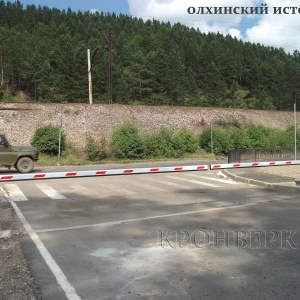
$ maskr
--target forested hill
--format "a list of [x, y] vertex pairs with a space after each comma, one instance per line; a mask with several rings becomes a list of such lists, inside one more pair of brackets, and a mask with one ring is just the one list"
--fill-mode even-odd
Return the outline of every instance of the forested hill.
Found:
[[284, 50], [241, 41], [231, 37], [213, 33], [205, 34], [196, 29], [190, 28], [179, 23], [173, 25], [155, 20], [149, 21], [122, 15], [82, 12], [76, 12], [31, 5], [25, 7], [19, 2], [8, 2], [0, 0], [0, 82], [5, 95], [22, 91], [27, 95], [29, 100], [44, 102], [88, 102], [88, 85], [87, 48], [91, 49], [93, 60], [92, 73], [94, 102], [107, 103], [108, 60], [107, 40], [109, 28], [112, 27], [112, 87], [113, 103], [137, 103], [152, 105], [214, 106], [222, 107], [291, 110], [295, 101], [299, 100], [300, 76], [300, 52], [296, 51], [292, 54], [287, 54]]

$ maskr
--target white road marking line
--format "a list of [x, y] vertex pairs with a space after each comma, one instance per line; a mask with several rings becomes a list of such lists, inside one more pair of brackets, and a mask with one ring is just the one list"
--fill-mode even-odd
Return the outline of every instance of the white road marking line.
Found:
[[214, 181], [228, 184], [234, 184], [232, 185], [238, 184], [242, 184], [239, 182], [237, 182], [229, 180], [224, 179], [214, 178], [206, 176], [201, 176], [194, 174], [185, 174], [185, 175], [194, 177], [198, 178], [203, 179]]
[[164, 182], [163, 184], [171, 186], [182, 189], [191, 189], [189, 188], [191, 187], [187, 186], [180, 184], [172, 182]]
[[[178, 183], [167, 181], [160, 181], [159, 183], [163, 185], [168, 185], [176, 188], [185, 189], [191, 189], [191, 187], [189, 186], [183, 185]], [[157, 180], [152, 178], [147, 178], [148, 181], [152, 181], [156, 183], [157, 183]]]
[[217, 173], [218, 175], [224, 177], [222, 178], [227, 178], [227, 175], [222, 172], [223, 171], [218, 171]]
[[208, 183], [202, 181], [194, 180], [187, 179], [180, 177], [181, 178], [173, 176], [170, 175], [168, 176], [167, 177], [172, 179], [185, 181], [188, 182], [195, 184], [207, 186], [212, 187], [221, 187], [219, 186], [214, 184]]
[[[178, 188], [185, 189], [190, 189], [190, 186], [188, 186], [177, 183], [166, 181], [159, 181], [160, 184], [165, 185], [166, 185]], [[158, 182], [157, 179], [151, 178], [147, 178], [147, 181], [151, 181], [156, 183]]]
[[7, 199], [11, 204], [22, 223], [25, 229], [29, 234], [32, 240], [35, 244], [41, 255], [44, 259], [50, 270], [51, 270], [57, 281], [65, 293], [67, 299], [72, 300], [82, 300], [77, 294], [74, 288], [68, 281], [65, 275], [55, 261], [38, 236], [33, 230], [31, 226], [27, 221], [15, 202], [11, 199], [8, 193], [2, 188], [0, 188]]
[[0, 202], [7, 202], [7, 200], [1, 191], [0, 189]]
[[0, 239], [9, 238], [11, 235], [11, 230], [7, 230], [3, 231], [0, 231]]
[[71, 188], [77, 191], [83, 190], [87, 190], [87, 188], [81, 185], [72, 185]]
[[5, 188], [9, 196], [12, 201], [28, 201], [28, 199], [21, 190], [18, 186], [17, 184], [5, 184]]
[[133, 185], [138, 187], [141, 188], [154, 191], [161, 192], [167, 192], [168, 190], [154, 186], [140, 183], [133, 183]]
[[[78, 226], [58, 228], [47, 229], [43, 229], [34, 231], [32, 232], [39, 233], [55, 232], [62, 231], [90, 228], [101, 227], [109, 227], [128, 223], [148, 220], [168, 218], [182, 216], [186, 215], [199, 214], [207, 212], [211, 212], [215, 211], [231, 209], [236, 209], [251, 206], [255, 206], [260, 204], [256, 202], [257, 203], [251, 203], [239, 205], [235, 205], [222, 207], [218, 207], [200, 210], [194, 211], [189, 211], [177, 213], [169, 214], [154, 216], [140, 218], [123, 220], [100, 223]], [[26, 232], [24, 232], [24, 234], [28, 234], [33, 233], [30, 231]]]
[[[119, 193], [126, 194], [130, 195], [137, 194], [137, 193], [131, 190], [123, 188], [121, 188], [113, 184], [106, 184], [104, 185], [100, 184], [101, 185], [98, 185], [102, 187], [106, 189], [103, 191], [99, 191], [99, 193], [103, 192], [107, 192], [111, 193], [112, 190], [114, 192]], [[106, 191], [109, 189], [110, 191]]]
[[66, 199], [66, 197], [60, 194], [54, 189], [48, 185], [44, 183], [36, 183], [35, 185], [45, 194], [49, 197], [54, 200], [59, 200]]

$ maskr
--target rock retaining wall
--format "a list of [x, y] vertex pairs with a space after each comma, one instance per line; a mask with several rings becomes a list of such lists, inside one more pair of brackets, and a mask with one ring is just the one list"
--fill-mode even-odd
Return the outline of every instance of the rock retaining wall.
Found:
[[[29, 144], [36, 128], [51, 124], [58, 125], [60, 115], [62, 115], [63, 126], [63, 130], [67, 136], [67, 140], [79, 147], [83, 147], [87, 136], [91, 135], [97, 138], [103, 136], [109, 139], [114, 128], [122, 124], [127, 122], [135, 124], [143, 133], [156, 131], [163, 127], [167, 127], [177, 129], [184, 127], [191, 129], [194, 133], [200, 133], [213, 120], [217, 123], [221, 120], [225, 122], [229, 120], [236, 119], [243, 123], [253, 123], [279, 129], [284, 128], [293, 123], [293, 112], [251, 110], [195, 107], [146, 106], [132, 106], [113, 104], [114, 105], [84, 104], [66, 104], [2, 103], [0, 106], [0, 131], [6, 134], [10, 142], [15, 145]], [[300, 121], [300, 114], [298, 114], [298, 121]]]

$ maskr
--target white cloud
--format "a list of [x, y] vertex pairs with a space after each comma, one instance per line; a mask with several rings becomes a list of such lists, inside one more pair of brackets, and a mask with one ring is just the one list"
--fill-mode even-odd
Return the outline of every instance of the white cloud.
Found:
[[92, 14], [96, 13], [97, 11], [98, 13], [98, 9], [91, 9], [88, 11]]
[[[173, 23], [179, 22], [190, 27], [197, 27], [203, 32], [219, 32], [225, 35], [229, 34], [240, 39], [275, 47], [282, 47], [287, 51], [291, 52], [295, 49], [300, 49], [300, 13], [292, 14], [292, 10], [285, 10], [291, 14], [274, 14], [273, 7], [300, 7], [295, 0], [270, 0], [266, 1], [260, 0], [245, 0], [241, 1], [235, 0], [188, 0], [184, 1], [180, 0], [128, 0], [130, 13], [134, 16], [140, 17], [144, 19], [156, 19]], [[269, 14], [248, 15], [244, 14], [188, 14], [188, 7], [205, 7], [233, 7], [261, 7], [263, 3], [267, 4]]]
[[257, 25], [251, 28], [247, 29], [246, 34], [246, 39], [252, 42], [265, 44], [276, 47], [283, 47], [286, 51], [291, 52], [296, 49], [300, 49], [300, 13], [293, 14], [291, 9], [285, 11], [291, 14], [274, 14], [274, 7], [297, 7], [296, 1], [282, 0], [269, 0], [268, 3], [269, 11], [269, 15], [263, 15], [263, 18], [259, 21]]

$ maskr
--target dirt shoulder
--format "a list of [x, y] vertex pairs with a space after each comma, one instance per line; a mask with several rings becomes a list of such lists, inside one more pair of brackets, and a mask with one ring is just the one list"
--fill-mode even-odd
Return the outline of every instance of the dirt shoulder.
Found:
[[21, 299], [28, 300], [34, 300], [38, 299], [38, 289], [34, 282], [23, 254], [21, 248], [20, 240], [23, 232], [18, 228], [15, 225], [12, 214], [12, 209], [7, 203], [0, 203], [0, 235], [5, 232], [9, 236], [0, 238], [0, 263], [1, 267], [0, 270], [0, 299], [13, 300]]

